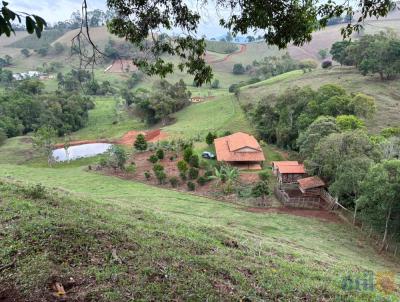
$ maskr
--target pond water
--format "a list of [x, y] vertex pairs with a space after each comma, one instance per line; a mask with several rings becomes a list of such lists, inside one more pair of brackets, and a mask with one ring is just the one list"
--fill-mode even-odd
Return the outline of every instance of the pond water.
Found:
[[53, 158], [58, 162], [77, 159], [80, 158], [89, 157], [104, 153], [112, 146], [112, 144], [104, 143], [93, 143], [89, 144], [86, 144], [68, 147], [67, 151], [63, 148], [53, 150]]

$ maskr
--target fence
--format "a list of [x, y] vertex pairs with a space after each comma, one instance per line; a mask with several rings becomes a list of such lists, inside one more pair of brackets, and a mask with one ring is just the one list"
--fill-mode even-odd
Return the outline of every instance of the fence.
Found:
[[324, 189], [322, 189], [321, 192], [321, 197], [327, 204], [325, 208], [329, 210], [333, 210], [337, 209], [339, 205], [338, 200], [330, 195], [329, 192]]
[[321, 206], [320, 198], [318, 197], [290, 197], [286, 192], [282, 190], [277, 187], [275, 187], [274, 192], [276, 196], [285, 206], [298, 208], [319, 209]]

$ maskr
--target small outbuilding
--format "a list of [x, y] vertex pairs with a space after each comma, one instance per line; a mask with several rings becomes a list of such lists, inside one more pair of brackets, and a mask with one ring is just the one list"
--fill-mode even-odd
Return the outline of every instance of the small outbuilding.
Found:
[[215, 147], [217, 160], [220, 161], [226, 162], [239, 168], [239, 169], [260, 170], [262, 169], [261, 163], [266, 160], [265, 159], [263, 151], [255, 137], [249, 134], [241, 132], [238, 132], [231, 135], [218, 138], [214, 140]]
[[297, 182], [298, 180], [306, 177], [307, 175], [303, 164], [299, 164], [297, 165], [284, 165], [279, 167], [277, 171], [277, 176], [279, 183], [288, 184], [298, 183]]
[[304, 194], [311, 195], [320, 196], [321, 194], [321, 189], [322, 191], [325, 187], [325, 182], [317, 176], [311, 176], [313, 177], [302, 178], [304, 179], [300, 179], [296, 182], [298, 182], [300, 191]]
[[298, 161], [272, 161], [272, 170], [274, 175], [277, 175], [278, 173], [279, 167], [288, 166], [297, 166], [299, 165]]

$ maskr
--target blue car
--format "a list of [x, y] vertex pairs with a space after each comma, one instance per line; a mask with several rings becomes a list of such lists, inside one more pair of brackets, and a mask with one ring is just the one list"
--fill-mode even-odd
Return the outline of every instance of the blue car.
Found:
[[215, 155], [211, 152], [207, 151], [204, 151], [202, 154], [202, 158], [211, 159], [215, 159]]

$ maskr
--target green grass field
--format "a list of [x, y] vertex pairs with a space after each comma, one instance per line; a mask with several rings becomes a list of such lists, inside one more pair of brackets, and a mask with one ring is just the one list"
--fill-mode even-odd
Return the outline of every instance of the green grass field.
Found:
[[386, 127], [400, 125], [400, 80], [388, 81], [382, 81], [376, 76], [362, 76], [356, 69], [349, 67], [341, 67], [337, 66], [327, 70], [318, 69], [304, 74], [300, 71], [295, 71], [272, 78], [265, 81], [241, 88], [240, 93], [240, 102], [246, 103], [249, 102], [256, 102], [269, 95], [274, 94], [279, 94], [294, 86], [309, 86], [316, 89], [322, 85], [331, 83], [341, 85], [350, 93], [354, 93], [361, 92], [375, 97], [377, 106], [377, 112], [374, 118], [366, 121], [367, 126], [371, 131], [376, 132]]
[[[118, 138], [130, 130], [137, 130], [144, 129], [145, 125], [142, 123], [134, 116], [129, 115], [127, 111], [120, 108], [121, 104], [116, 108], [116, 99], [112, 97], [97, 97], [95, 100], [95, 109], [89, 111], [89, 121], [86, 127], [70, 135], [72, 140], [99, 139], [107, 139]], [[118, 122], [114, 124], [115, 121], [119, 121]]]
[[[155, 300], [170, 300], [178, 298], [184, 300], [232, 301], [247, 298], [253, 301], [268, 300], [300, 301], [306, 297], [310, 301], [373, 301], [383, 301], [377, 292], [343, 291], [341, 285], [345, 275], [362, 276], [365, 271], [398, 271], [399, 265], [378, 255], [365, 239], [351, 226], [312, 219], [274, 213], [264, 214], [251, 213], [238, 206], [153, 187], [134, 182], [83, 171], [81, 167], [58, 169], [0, 165], [0, 191], [2, 196], [0, 225], [5, 226], [0, 243], [0, 257], [7, 264], [18, 251], [17, 268], [0, 275], [0, 283], [7, 285], [17, 279], [21, 292], [32, 296], [49, 294], [48, 284], [53, 277], [65, 281], [72, 277], [78, 282], [70, 295], [88, 295], [97, 301]], [[41, 183], [49, 188], [57, 188], [57, 192], [38, 199], [31, 199], [32, 190], [26, 188], [27, 184]], [[14, 185], [9, 182], [22, 181], [23, 188]], [[118, 258], [113, 259], [113, 249]]]
[[176, 118], [176, 122], [169, 126], [163, 128], [171, 137], [195, 137], [199, 136], [204, 137], [209, 132], [242, 131], [248, 131], [252, 132], [252, 129], [238, 104], [231, 95], [225, 95], [201, 103], [193, 104], [178, 112], [173, 116]]

